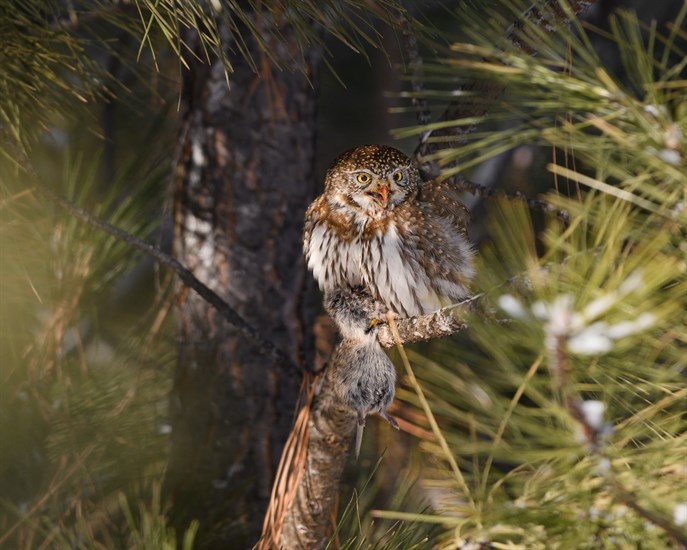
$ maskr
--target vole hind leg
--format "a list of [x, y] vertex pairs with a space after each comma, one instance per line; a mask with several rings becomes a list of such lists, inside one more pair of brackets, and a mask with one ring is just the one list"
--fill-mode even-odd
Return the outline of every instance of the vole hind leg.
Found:
[[394, 428], [398, 431], [400, 429], [398, 424], [395, 418], [391, 416], [385, 411], [380, 411], [378, 414], [385, 420]]

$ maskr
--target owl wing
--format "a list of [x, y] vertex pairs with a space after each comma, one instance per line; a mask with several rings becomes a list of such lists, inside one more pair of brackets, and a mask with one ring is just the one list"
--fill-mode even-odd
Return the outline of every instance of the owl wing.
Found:
[[467, 234], [467, 227], [470, 216], [468, 210], [459, 199], [459, 193], [447, 183], [431, 181], [422, 186], [414, 203], [416, 225], [410, 225], [405, 238], [416, 247], [418, 259], [425, 271], [433, 297], [428, 297], [427, 303], [439, 301], [442, 307], [470, 296], [469, 283], [474, 276], [473, 253]]
[[313, 231], [316, 226], [320, 221], [323, 213], [325, 200], [323, 196], [320, 196], [313, 201], [307, 210], [305, 216], [303, 235], [303, 252], [307, 259], [309, 255], [310, 243]]
[[467, 228], [470, 222], [470, 213], [466, 206], [461, 202], [460, 197], [461, 192], [449, 183], [433, 180], [423, 183], [419, 190], [417, 200], [422, 204], [430, 205], [432, 210], [436, 215], [450, 220], [454, 227], [455, 231], [467, 235]]

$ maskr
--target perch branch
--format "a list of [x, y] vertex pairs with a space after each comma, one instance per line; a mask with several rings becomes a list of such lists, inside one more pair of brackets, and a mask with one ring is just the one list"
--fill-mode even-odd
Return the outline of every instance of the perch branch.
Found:
[[[454, 333], [467, 328], [466, 315], [475, 308], [475, 301], [471, 300], [464, 303], [442, 309], [426, 315], [408, 318], [397, 318], [395, 322], [398, 333], [398, 338], [401, 344], [405, 344], [448, 336]], [[382, 347], [391, 348], [399, 343], [395, 337], [391, 328], [388, 324], [381, 324], [378, 329], [377, 338]]]

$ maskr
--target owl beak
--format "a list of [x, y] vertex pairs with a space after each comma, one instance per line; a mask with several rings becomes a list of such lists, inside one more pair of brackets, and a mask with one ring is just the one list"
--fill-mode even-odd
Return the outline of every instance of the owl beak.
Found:
[[388, 202], [389, 188], [385, 185], [381, 184], [383, 185], [379, 185], [375, 191], [370, 191], [369, 194], [382, 208], [387, 208]]

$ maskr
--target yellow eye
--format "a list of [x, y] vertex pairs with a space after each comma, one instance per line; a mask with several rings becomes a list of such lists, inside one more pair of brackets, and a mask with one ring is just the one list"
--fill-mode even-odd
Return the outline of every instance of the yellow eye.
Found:
[[366, 184], [370, 183], [371, 179], [370, 175], [366, 173], [359, 173], [356, 177], [357, 181], [362, 184]]
[[402, 181], [403, 177], [403, 173], [400, 171], [393, 173], [393, 179], [395, 182], [399, 182]]

